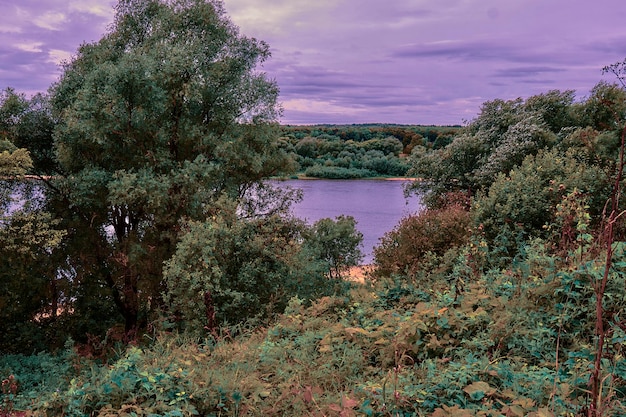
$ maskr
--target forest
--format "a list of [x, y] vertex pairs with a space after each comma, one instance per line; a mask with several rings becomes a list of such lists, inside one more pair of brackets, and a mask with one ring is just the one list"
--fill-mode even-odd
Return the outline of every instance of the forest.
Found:
[[[626, 60], [603, 68], [615, 82], [600, 82], [583, 98], [570, 91], [550, 91], [526, 98], [486, 101], [474, 119], [461, 126], [342, 125], [280, 126], [279, 86], [257, 68], [270, 57], [267, 43], [240, 34], [217, 0], [119, 0], [113, 25], [99, 41], [82, 45], [47, 92], [29, 97], [8, 87], [0, 95], [0, 416], [533, 416], [626, 416], [626, 223], [623, 198], [626, 131]], [[416, 178], [406, 193], [419, 193], [426, 208], [405, 218], [375, 247], [373, 263], [362, 281], [348, 280], [348, 269], [361, 265], [360, 236], [353, 218], [342, 216], [308, 225], [290, 215], [289, 206], [302, 197], [294, 191], [273, 188], [267, 178], [295, 176], [342, 178], [401, 175]]]
[[393, 177], [406, 177], [409, 167], [408, 157], [415, 146], [424, 146], [437, 149], [449, 143], [460, 126], [417, 126], [373, 124], [371, 125], [330, 125], [308, 126], [281, 126], [281, 136], [278, 144], [296, 163], [294, 178], [303, 177], [341, 179]]

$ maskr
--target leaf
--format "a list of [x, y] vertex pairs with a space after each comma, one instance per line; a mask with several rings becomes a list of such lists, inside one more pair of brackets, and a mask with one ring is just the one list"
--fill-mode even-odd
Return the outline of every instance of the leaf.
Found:
[[503, 415], [510, 416], [514, 416], [523, 417], [525, 416], [525, 412], [523, 408], [518, 405], [510, 405], [512, 406], [507, 406], [503, 407], [501, 411]]
[[518, 405], [524, 409], [527, 410], [532, 409], [535, 405], [535, 401], [529, 398], [522, 397], [513, 402], [515, 403], [514, 404]]
[[313, 398], [312, 388], [311, 386], [307, 386], [304, 391], [303, 394], [303, 400], [305, 404], [312, 402]]
[[349, 327], [344, 329], [344, 330], [348, 335], [352, 336], [357, 333], [360, 334], [367, 336], [369, 335], [369, 332], [362, 328], [358, 327]]
[[554, 417], [554, 414], [547, 408], [541, 408], [535, 412], [530, 413], [526, 416], [531, 417]]
[[485, 382], [479, 381], [480, 382], [475, 382], [467, 386], [463, 390], [474, 400], [480, 400], [487, 395], [491, 395], [496, 391], [489, 384]]
[[319, 343], [318, 351], [321, 353], [326, 353], [332, 351], [332, 345], [331, 347], [332, 341], [332, 337], [330, 333], [327, 333], [322, 339]]
[[341, 412], [342, 410], [341, 406], [337, 404], [330, 404], [328, 407], [330, 410], [338, 412]]
[[347, 396], [342, 398], [342, 402], [341, 403], [343, 408], [348, 408], [350, 409], [356, 407], [359, 403], [357, 400], [351, 399]]
[[443, 405], [442, 408], [438, 408], [433, 412], [432, 417], [471, 417], [475, 414], [468, 410], [462, 409], [458, 406], [448, 407], [450, 406]]

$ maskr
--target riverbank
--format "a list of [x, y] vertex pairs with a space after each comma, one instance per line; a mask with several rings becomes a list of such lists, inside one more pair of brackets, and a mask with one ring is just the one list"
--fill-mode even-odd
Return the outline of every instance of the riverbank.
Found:
[[359, 266], [350, 267], [347, 280], [356, 282], [363, 283], [369, 278], [375, 269], [374, 265], [363, 265]]
[[398, 181], [420, 181], [420, 178], [410, 177], [374, 177], [352, 178], [340, 178], [336, 179], [315, 177], [308, 176], [302, 175], [295, 175], [290, 177], [273, 177], [270, 179], [279, 181], [298, 180], [373, 180]]

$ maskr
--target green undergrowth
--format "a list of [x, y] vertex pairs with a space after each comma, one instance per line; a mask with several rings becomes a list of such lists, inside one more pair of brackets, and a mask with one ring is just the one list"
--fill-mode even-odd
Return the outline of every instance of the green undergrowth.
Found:
[[[291, 300], [284, 314], [271, 326], [230, 337], [224, 328], [220, 336], [199, 340], [171, 333], [159, 333], [144, 345], [131, 346], [106, 359], [96, 360], [78, 357], [69, 346], [62, 356], [4, 356], [0, 368], [3, 375], [14, 374], [20, 385], [13, 407], [36, 415], [101, 416], [305, 416], [553, 416], [582, 414], [587, 404], [589, 370], [594, 360], [592, 334], [593, 296], [585, 281], [595, 272], [593, 263], [577, 265], [544, 253], [536, 242], [506, 270], [490, 270], [478, 275], [454, 267], [443, 280], [441, 276], [423, 276], [413, 279], [383, 279], [356, 286], [344, 297], [323, 297], [308, 307], [297, 298]], [[616, 308], [610, 349], [604, 362], [606, 415], [625, 415], [621, 404], [626, 393], [626, 362], [622, 345], [626, 338], [617, 318], [624, 302], [624, 288], [616, 285], [608, 290], [611, 295], [606, 308]], [[616, 246], [616, 274], [626, 267], [623, 246]]]

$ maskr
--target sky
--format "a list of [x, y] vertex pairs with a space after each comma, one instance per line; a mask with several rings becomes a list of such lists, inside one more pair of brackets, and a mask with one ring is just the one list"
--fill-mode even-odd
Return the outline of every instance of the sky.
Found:
[[[604, 66], [626, 59], [626, 0], [224, 0], [226, 11], [242, 34], [264, 40], [271, 46], [272, 56], [260, 69], [277, 82], [281, 91], [280, 101], [284, 111], [280, 121], [284, 124], [319, 124], [382, 123], [452, 125], [465, 124], [477, 116], [483, 103], [490, 100], [524, 98], [553, 90], [575, 90], [578, 99], [583, 99], [599, 81], [615, 82], [615, 77], [601, 72]], [[60, 63], [71, 58], [81, 43], [98, 41], [113, 21], [113, 0], [0, 0], [0, 90], [9, 87], [28, 95], [44, 91], [60, 77]]]

